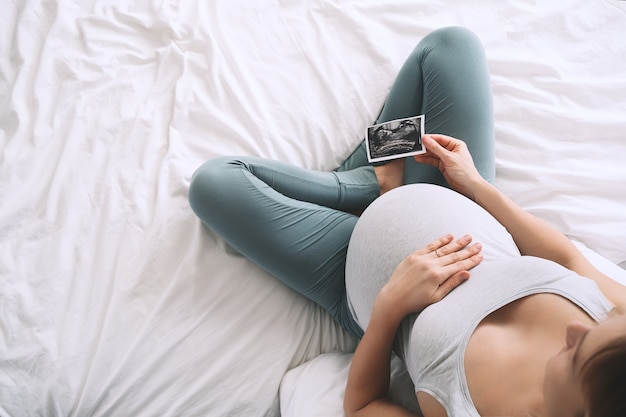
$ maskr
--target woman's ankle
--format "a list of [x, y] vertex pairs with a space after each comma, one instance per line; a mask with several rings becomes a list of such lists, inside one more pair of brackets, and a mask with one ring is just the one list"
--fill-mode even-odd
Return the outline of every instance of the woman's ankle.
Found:
[[380, 193], [381, 195], [393, 189], [403, 185], [404, 175], [405, 159], [398, 159], [383, 165], [373, 167], [376, 175], [380, 189]]

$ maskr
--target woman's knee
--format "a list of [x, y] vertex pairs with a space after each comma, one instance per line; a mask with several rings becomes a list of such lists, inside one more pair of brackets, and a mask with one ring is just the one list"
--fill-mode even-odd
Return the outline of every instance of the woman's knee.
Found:
[[189, 188], [188, 195], [189, 202], [191, 207], [199, 218], [204, 219], [211, 206], [219, 202], [222, 198], [222, 194], [226, 192], [233, 192], [232, 187], [229, 186], [229, 180], [233, 178], [233, 169], [241, 169], [245, 164], [241, 161], [232, 157], [218, 157], [207, 161], [196, 170], [192, 177]]
[[461, 27], [454, 26], [438, 29], [428, 34], [420, 41], [412, 52], [407, 62], [411, 62], [420, 68], [425, 78], [433, 74], [450, 73], [457, 74], [459, 70], [468, 71], [472, 74], [476, 68], [480, 68], [481, 73], [486, 71], [486, 59], [483, 47], [479, 38], [471, 30]]
[[470, 30], [466, 28], [458, 26], [451, 26], [438, 29], [432, 32], [422, 39], [421, 43], [432, 47], [457, 49], [460, 48], [464, 50], [468, 48], [473, 49], [477, 48], [482, 51], [482, 43], [476, 34]]

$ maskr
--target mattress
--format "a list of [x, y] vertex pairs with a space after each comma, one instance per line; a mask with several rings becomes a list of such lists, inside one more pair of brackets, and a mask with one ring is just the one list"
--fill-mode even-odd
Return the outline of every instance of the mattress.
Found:
[[[375, 119], [398, 70], [417, 42], [433, 29], [456, 24], [473, 30], [483, 42], [490, 70], [495, 105], [497, 186], [523, 207], [559, 228], [612, 277], [626, 283], [626, 39], [623, 35], [626, 2], [612, 0], [526, 1], [362, 0], [212, 0], [204, 2], [91, 0], [87, 1], [19, 0], [3, 4], [0, 32], [0, 416], [276, 416], [283, 415], [338, 415], [345, 367], [358, 341], [338, 328], [326, 313], [233, 251], [193, 215], [186, 198], [192, 172], [209, 157], [237, 154], [273, 158], [311, 169], [333, 170], [360, 144], [365, 127]], [[310, 399], [331, 398], [328, 408]]]

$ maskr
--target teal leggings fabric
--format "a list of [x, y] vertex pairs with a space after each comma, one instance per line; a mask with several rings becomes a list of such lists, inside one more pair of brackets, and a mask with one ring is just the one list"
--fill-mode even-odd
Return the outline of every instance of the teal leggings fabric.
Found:
[[[207, 161], [194, 173], [189, 190], [190, 205], [201, 221], [242, 254], [295, 290], [322, 306], [344, 328], [358, 337], [364, 333], [354, 320], [349, 308], [345, 289], [344, 270], [348, 243], [358, 217], [350, 213], [365, 209], [380, 193], [374, 169], [367, 162], [365, 147], [362, 143], [349, 158], [334, 172], [312, 171], [276, 161], [250, 157], [220, 157]], [[425, 113], [425, 132], [451, 135], [465, 141], [482, 176], [488, 180], [494, 179], [494, 131], [490, 81], [482, 45], [474, 34], [463, 28], [454, 27], [436, 30], [421, 40], [401, 68], [376, 123]], [[447, 186], [438, 169], [416, 163], [408, 157], [404, 177], [405, 183], [427, 182]]]

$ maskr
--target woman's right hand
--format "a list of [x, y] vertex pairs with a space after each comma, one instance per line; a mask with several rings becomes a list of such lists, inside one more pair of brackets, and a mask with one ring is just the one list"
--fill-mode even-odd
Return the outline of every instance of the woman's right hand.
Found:
[[442, 173], [451, 188], [471, 199], [475, 200], [473, 191], [476, 185], [484, 181], [475, 166], [466, 144], [461, 140], [449, 136], [436, 134], [427, 134], [423, 136], [422, 140], [427, 152], [413, 157], [417, 162], [427, 164], [438, 168]]
[[397, 266], [388, 282], [383, 288], [378, 296], [377, 303], [393, 321], [398, 321], [412, 313], [421, 311], [429, 305], [438, 302], [458, 286], [470, 277], [469, 270], [479, 264], [483, 258], [481, 253], [482, 247], [479, 243], [471, 244], [472, 238], [468, 235], [456, 240], [450, 234], [437, 240], [409, 255]]
[[390, 368], [389, 361], [398, 328], [403, 318], [411, 313], [420, 311], [443, 298], [456, 287], [469, 278], [469, 270], [481, 262], [482, 258], [480, 244], [471, 244], [472, 239], [468, 235], [454, 241], [452, 235], [447, 235], [414, 252], [398, 265], [387, 284], [383, 287], [376, 299], [371, 317], [352, 360], [344, 398], [345, 415], [381, 415], [405, 416], [414, 415], [388, 400]]

